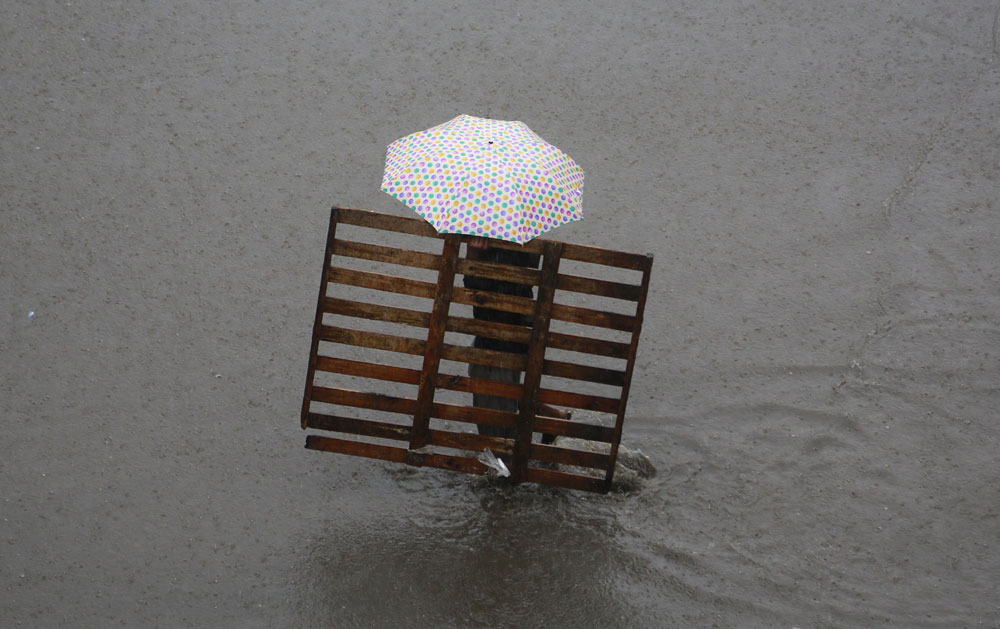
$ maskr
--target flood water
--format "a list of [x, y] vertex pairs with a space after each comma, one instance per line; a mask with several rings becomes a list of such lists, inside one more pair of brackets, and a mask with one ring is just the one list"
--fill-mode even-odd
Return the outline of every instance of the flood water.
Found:
[[[997, 212], [1000, 78], [996, 1], [869, 3], [622, 2], [615, 5], [506, 2], [469, 6], [446, 3], [84, 3], [5, 1], [0, 10], [0, 627], [204, 626], [209, 627], [1000, 627], [1000, 428], [1000, 279]], [[584, 221], [556, 229], [554, 239], [656, 255], [622, 444], [646, 454], [658, 472], [635, 491], [596, 495], [529, 485], [511, 488], [469, 476], [305, 450], [299, 415], [329, 206], [340, 204], [405, 214], [408, 210], [378, 190], [387, 143], [464, 113], [523, 121], [585, 168]]]

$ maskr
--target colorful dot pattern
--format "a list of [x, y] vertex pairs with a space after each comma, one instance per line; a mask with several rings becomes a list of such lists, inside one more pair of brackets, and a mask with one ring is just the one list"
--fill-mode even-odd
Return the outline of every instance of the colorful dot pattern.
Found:
[[388, 146], [382, 189], [414, 210], [441, 233], [456, 233], [497, 238], [522, 244], [564, 223], [582, 219], [582, 192], [585, 173], [570, 157], [535, 134], [523, 122], [486, 119], [462, 115], [443, 124], [399, 139]]

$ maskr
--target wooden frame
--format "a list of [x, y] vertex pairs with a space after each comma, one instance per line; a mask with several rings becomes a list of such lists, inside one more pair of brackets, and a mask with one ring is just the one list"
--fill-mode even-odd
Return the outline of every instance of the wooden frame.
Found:
[[[354, 208], [332, 207], [301, 412], [301, 427], [339, 435], [308, 434], [306, 448], [479, 474], [488, 470], [476, 457], [487, 448], [506, 461], [514, 482], [532, 482], [598, 492], [607, 491], [613, 478], [650, 277], [653, 257], [541, 239], [523, 245], [491, 240], [490, 245], [541, 255], [541, 270], [465, 259], [459, 253], [468, 236], [439, 234], [425, 221]], [[442, 361], [487, 364], [523, 371], [523, 384], [498, 382], [442, 372]], [[534, 285], [534, 300], [455, 286], [459, 275], [474, 275]], [[534, 316], [533, 329], [453, 315], [452, 306], [481, 306]], [[518, 413], [488, 409], [437, 400], [442, 391], [483, 394], [519, 399]], [[528, 354], [515, 354], [470, 347], [474, 334], [528, 344]], [[542, 414], [545, 404], [586, 410], [588, 416], [603, 414], [614, 421], [569, 421]], [[461, 426], [470, 423], [516, 428], [514, 439], [481, 435]], [[436, 272], [435, 282], [382, 272], [384, 265]], [[391, 365], [371, 358], [380, 351], [420, 361], [420, 367]], [[360, 323], [424, 330], [416, 337], [358, 328]], [[422, 242], [439, 253], [390, 246], [397, 236]], [[596, 269], [590, 276], [560, 271], [566, 261]], [[326, 382], [331, 378], [359, 380], [368, 391], [347, 388]], [[385, 303], [408, 298], [430, 306], [414, 310]], [[338, 234], [338, 225], [368, 237], [369, 242], [345, 239]], [[572, 439], [545, 445], [532, 438], [540, 432]], [[604, 279], [614, 268], [618, 274], [639, 274], [636, 283]], [[416, 387], [415, 395], [390, 395], [386, 387]], [[446, 342], [446, 334], [470, 335], [465, 345]], [[351, 290], [375, 296], [367, 301], [341, 296]], [[594, 308], [587, 300], [620, 303], [619, 308]], [[376, 269], [358, 269], [334, 263], [351, 260]], [[555, 331], [554, 324], [584, 330], [584, 334]], [[578, 388], [614, 390], [614, 395], [597, 395]], [[348, 319], [352, 327], [331, 324], [328, 318]], [[570, 447], [587, 442], [592, 448]]]

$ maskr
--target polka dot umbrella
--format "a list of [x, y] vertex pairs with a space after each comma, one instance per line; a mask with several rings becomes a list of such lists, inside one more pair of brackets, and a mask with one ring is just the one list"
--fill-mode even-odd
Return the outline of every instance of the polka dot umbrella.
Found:
[[495, 120], [462, 115], [442, 124], [397, 140], [388, 147], [382, 189], [414, 210], [441, 233], [457, 233], [501, 239], [522, 244], [559, 225], [582, 218], [582, 194], [584, 172], [571, 158], [530, 130], [523, 122]]

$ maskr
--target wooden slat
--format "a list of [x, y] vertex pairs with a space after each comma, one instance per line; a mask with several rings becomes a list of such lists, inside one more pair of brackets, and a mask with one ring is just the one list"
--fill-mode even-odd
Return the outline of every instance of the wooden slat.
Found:
[[[409, 441], [411, 431], [409, 426], [400, 425], [362, 419], [317, 413], [309, 413], [306, 428], [352, 434], [374, 438]], [[429, 430], [427, 444], [435, 446], [469, 450], [478, 453], [487, 448], [498, 454], [510, 454], [512, 447], [512, 440], [473, 433], [461, 433], [439, 430]]]
[[516, 426], [517, 415], [513, 413], [491, 409], [436, 402], [432, 408], [432, 417], [448, 420], [508, 428], [512, 428]]
[[328, 280], [327, 268], [331, 261], [333, 248], [336, 238], [336, 229], [338, 222], [338, 208], [332, 208], [331, 213], [323, 264], [323, 269], [317, 301], [317, 305], [312, 332], [311, 346], [300, 420], [302, 428], [306, 428], [307, 416], [309, 409], [317, 361], [319, 344], [321, 340], [321, 334], [323, 314], [321, 305], [326, 296]]
[[557, 377], [616, 386], [623, 386], [625, 373], [621, 371], [550, 360], [546, 360], [543, 366], [543, 375]]
[[610, 443], [614, 438], [614, 428], [610, 427], [571, 421], [547, 418], [539, 416], [535, 418], [534, 431], [571, 438]]
[[513, 440], [467, 432], [458, 432], [438, 430], [428, 430], [427, 445], [456, 449], [467, 450], [476, 454], [488, 449], [498, 455], [502, 454], [508, 455], [512, 452]]
[[473, 378], [443, 374], [438, 374], [437, 388], [469, 393], [489, 395], [514, 399], [519, 399], [522, 394], [522, 388], [520, 384], [484, 379]]
[[440, 263], [440, 257], [433, 254], [368, 243], [343, 240], [336, 240], [333, 250], [334, 255], [342, 256], [432, 270], [438, 270]]
[[307, 428], [336, 432], [341, 432], [376, 438], [400, 440], [408, 441], [410, 437], [410, 430], [409, 426], [400, 425], [348, 417], [317, 413], [309, 413], [307, 423]]
[[438, 232], [427, 222], [419, 218], [401, 216], [361, 209], [340, 206], [340, 222], [351, 225], [375, 229], [435, 238], [439, 237]]
[[641, 290], [640, 286], [571, 275], [560, 275], [557, 284], [557, 289], [568, 291], [607, 297], [630, 301], [638, 301]]
[[441, 259], [436, 295], [429, 321], [429, 327], [423, 364], [421, 372], [417, 402], [410, 444], [410, 449], [417, 449], [425, 445], [431, 410], [433, 402], [438, 371], [443, 349], [446, 326], [455, 277], [455, 272], [460, 245], [460, 238], [453, 236], [445, 239]]
[[566, 243], [562, 258], [614, 267], [641, 271], [647, 268], [652, 256], [648, 254], [640, 254], [628, 253], [591, 246]]
[[425, 466], [482, 475], [487, 472], [486, 466], [474, 458], [411, 451], [407, 449], [368, 443], [351, 441], [315, 435], [307, 435], [306, 448], [378, 459], [421, 467]]
[[397, 336], [374, 332], [370, 332], [329, 326], [320, 326], [320, 339], [324, 341], [396, 352], [414, 355], [424, 355], [426, 341], [422, 340]]
[[445, 344], [442, 358], [446, 360], [494, 366], [509, 369], [524, 371], [527, 359], [525, 355], [471, 347]]
[[583, 450], [577, 450], [563, 447], [533, 443], [530, 452], [531, 459], [542, 462], [593, 468], [599, 470], [606, 471], [610, 461], [610, 456], [606, 454]]
[[327, 297], [323, 300], [322, 305], [324, 312], [339, 315], [427, 328], [430, 322], [431, 317], [430, 313], [409, 309], [369, 303], [352, 300]]
[[457, 273], [463, 275], [467, 275], [536, 286], [541, 279], [541, 272], [534, 269], [504, 264], [465, 259], [461, 259], [458, 264]]
[[612, 414], [618, 413], [621, 401], [617, 398], [611, 398], [568, 392], [549, 389], [538, 389], [538, 400], [542, 403], [558, 406], [562, 406]]
[[610, 312], [596, 310], [580, 307], [555, 303], [552, 310], [552, 319], [621, 331], [630, 332], [634, 329], [635, 321], [633, 316]]
[[431, 299], [433, 299], [436, 289], [436, 284], [431, 282], [366, 271], [362, 271], [337, 267], [329, 268], [328, 281], [340, 284]]
[[330, 404], [354, 407], [380, 411], [413, 415], [416, 408], [416, 400], [391, 396], [382, 394], [345, 389], [314, 386], [313, 391], [313, 401]]
[[627, 363], [625, 379], [621, 394], [621, 399], [615, 426], [615, 433], [610, 455], [611, 459], [611, 465], [608, 469], [606, 476], [606, 484], [610, 488], [615, 469], [615, 464], [620, 443], [630, 388], [638, 347], [638, 342], [641, 329], [650, 281], [650, 275], [653, 261], [652, 256], [648, 256], [643, 271], [641, 288], [636, 311], [636, 321], [632, 336]]
[[624, 359], [628, 357], [630, 345], [625, 343], [552, 332], [548, 339], [548, 346], [554, 349], [560, 349], [607, 357]]
[[456, 286], [452, 301], [460, 304], [485, 307], [503, 311], [529, 315], [533, 313], [535, 308], [534, 300], [529, 298], [501, 294], [488, 291], [467, 289]]
[[488, 337], [494, 339], [526, 344], [531, 341], [532, 329], [522, 326], [462, 317], [448, 317], [446, 331], [455, 332], [477, 336]]
[[518, 427], [511, 472], [512, 480], [517, 483], [524, 477], [531, 443], [536, 408], [539, 402], [538, 391], [544, 360], [545, 349], [549, 339], [549, 327], [552, 303], [563, 247], [561, 243], [550, 241], [545, 243], [533, 325], [523, 383], [523, 394], [519, 404]]
[[317, 356], [316, 370], [379, 380], [417, 385], [419, 381], [420, 370], [418, 370], [344, 359], [324, 356]]

